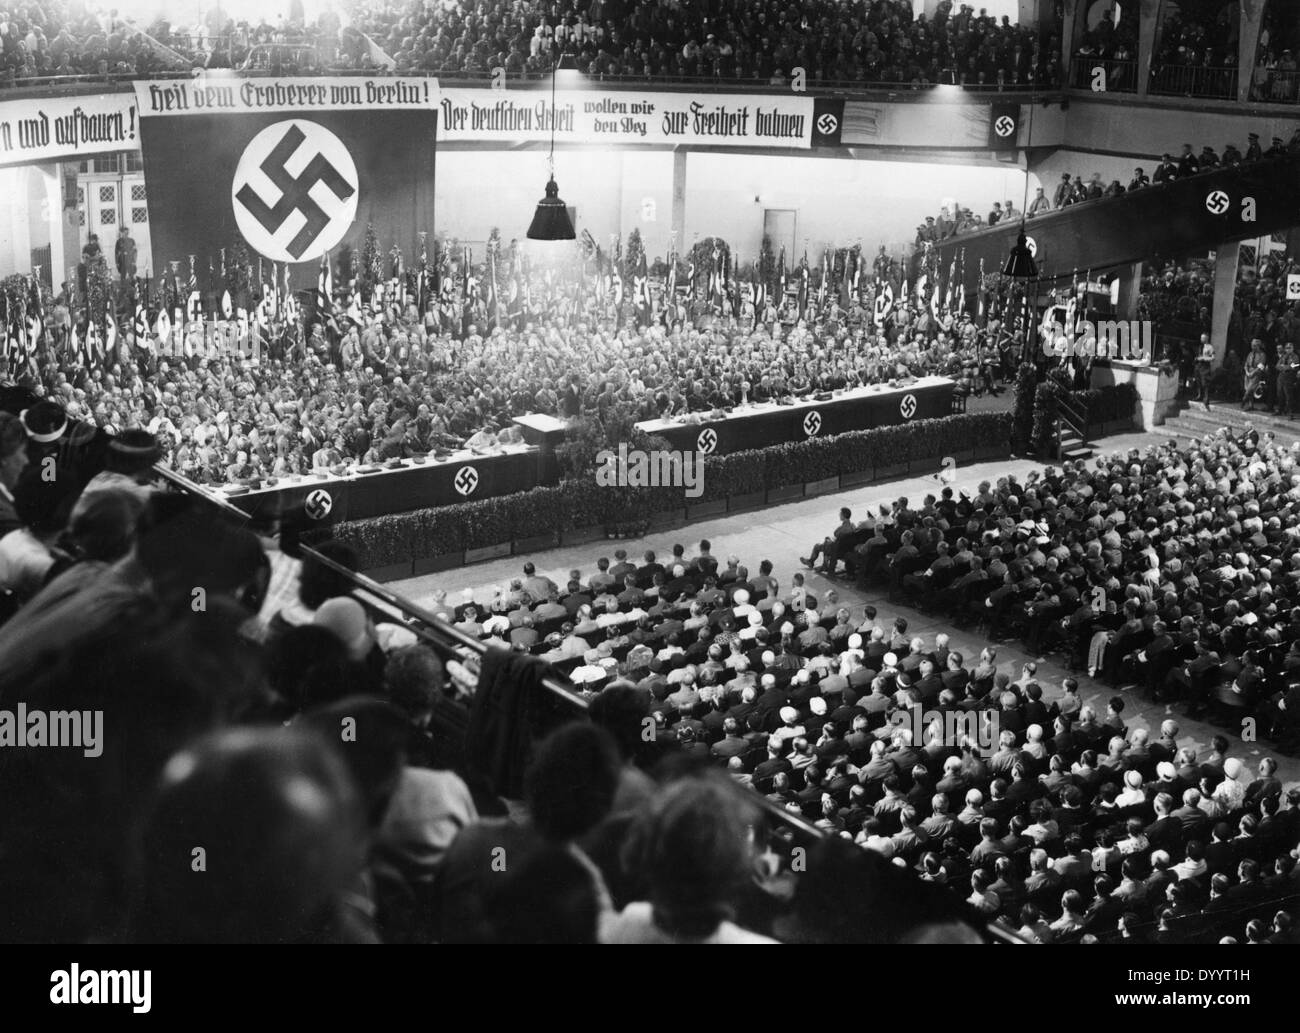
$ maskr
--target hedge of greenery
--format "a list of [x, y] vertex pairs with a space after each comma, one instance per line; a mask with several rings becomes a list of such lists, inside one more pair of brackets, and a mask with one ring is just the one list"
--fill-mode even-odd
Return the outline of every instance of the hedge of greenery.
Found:
[[357, 549], [363, 569], [372, 569], [581, 528], [598, 527], [682, 508], [689, 503], [710, 502], [918, 461], [939, 460], [948, 456], [969, 455], [976, 450], [1009, 449], [1011, 413], [974, 413], [931, 419], [706, 458], [703, 495], [687, 499], [682, 488], [611, 488], [597, 486], [594, 477], [571, 477], [556, 485], [493, 498], [337, 524], [329, 533]]

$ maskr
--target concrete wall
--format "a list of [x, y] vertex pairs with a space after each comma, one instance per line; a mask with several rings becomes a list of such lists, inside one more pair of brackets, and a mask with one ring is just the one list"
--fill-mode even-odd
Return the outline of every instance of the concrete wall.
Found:
[[[765, 208], [797, 210], [796, 243], [801, 248], [806, 237], [811, 258], [825, 247], [860, 244], [873, 250], [883, 242], [896, 254], [912, 243], [918, 221], [954, 200], [954, 183], [961, 182], [960, 202], [985, 215], [994, 201], [1012, 197], [1019, 206], [1024, 176], [1015, 166], [954, 168], [928, 164], [887, 161], [828, 160], [810, 156], [762, 156], [695, 152], [685, 162], [686, 201], [684, 246], [699, 236], [721, 235], [748, 260], [760, 248]], [[663, 254], [668, 246], [672, 212], [673, 154], [666, 151], [568, 151], [556, 154], [556, 176], [561, 198], [578, 209], [577, 231], [588, 229], [603, 247], [612, 233], [640, 229], [650, 256]], [[539, 151], [475, 151], [440, 151], [437, 172], [438, 233], [472, 241], [483, 241], [495, 225], [505, 239], [523, 235], [546, 180], [545, 155]], [[644, 218], [652, 206], [653, 222]]]
[[[588, 230], [603, 247], [612, 233], [640, 228], [649, 255], [665, 253], [671, 228], [673, 154], [669, 151], [589, 151], [567, 150], [555, 154], [555, 175], [562, 200], [577, 208], [576, 231]], [[503, 239], [523, 238], [547, 179], [546, 152], [539, 150], [499, 151], [439, 149], [436, 174], [437, 232], [464, 240], [485, 241], [492, 227], [499, 228]], [[643, 220], [645, 201], [653, 202], [653, 221]]]

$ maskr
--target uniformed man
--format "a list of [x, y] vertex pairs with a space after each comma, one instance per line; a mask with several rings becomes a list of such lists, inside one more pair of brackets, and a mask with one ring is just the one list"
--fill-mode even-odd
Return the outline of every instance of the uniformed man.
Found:
[[1297, 373], [1300, 369], [1300, 358], [1293, 343], [1288, 342], [1279, 356], [1277, 365], [1279, 394], [1277, 411], [1279, 415], [1285, 410], [1288, 419], [1295, 420], [1297, 394], [1300, 394], [1300, 386], [1297, 382]]
[[1198, 387], [1198, 399], [1208, 411], [1210, 405], [1208, 392], [1210, 375], [1215, 357], [1215, 351], [1208, 334], [1202, 334], [1196, 361], [1195, 371]]

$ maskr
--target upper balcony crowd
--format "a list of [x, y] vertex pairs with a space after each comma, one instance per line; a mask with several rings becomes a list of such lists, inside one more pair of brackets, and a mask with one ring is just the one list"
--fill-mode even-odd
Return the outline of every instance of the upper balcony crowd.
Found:
[[945, 0], [932, 18], [913, 18], [910, 0], [842, 3], [820, 0], [796, 5], [723, 0], [635, 2], [631, 0], [464, 0], [438, 4], [393, 0], [352, 4], [342, 17], [331, 11], [310, 22], [300, 16], [257, 24], [237, 22], [216, 7], [197, 24], [127, 22], [117, 12], [56, 0], [34, 0], [0, 13], [0, 86], [55, 77], [154, 74], [183, 67], [249, 67], [298, 72], [378, 68], [452, 76], [485, 74], [500, 66], [513, 75], [547, 74], [560, 51], [573, 55], [584, 73], [599, 77], [724, 80], [784, 85], [802, 68], [809, 84], [936, 84], [1060, 86], [1059, 26], [1024, 27]]

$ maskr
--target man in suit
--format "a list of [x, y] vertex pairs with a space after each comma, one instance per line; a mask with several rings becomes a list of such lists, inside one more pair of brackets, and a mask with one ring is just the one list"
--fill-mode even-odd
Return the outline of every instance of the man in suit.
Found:
[[1179, 175], [1179, 166], [1175, 164], [1171, 156], [1167, 153], [1162, 155], [1161, 163], [1156, 169], [1152, 178], [1153, 183], [1157, 185], [1177, 179]]
[[657, 562], [654, 550], [647, 550], [644, 554], [644, 561], [642, 566], [637, 569], [635, 576], [637, 586], [644, 590], [650, 588], [654, 583], [654, 575], [664, 573], [664, 566]]
[[623, 579], [629, 574], [634, 574], [636, 570], [635, 564], [628, 562], [626, 550], [620, 548], [614, 552], [615, 564], [609, 570], [609, 575], [612, 579], [612, 584], [620, 586], [624, 583]]
[[523, 569], [524, 577], [522, 588], [534, 599], [547, 599], [552, 591], [558, 591], [558, 587], [550, 578], [537, 575], [533, 562], [526, 562]]
[[1172, 815], [1173, 798], [1168, 793], [1159, 793], [1153, 802], [1156, 820], [1146, 827], [1145, 834], [1152, 849], [1165, 851], [1171, 856], [1179, 856], [1183, 851], [1184, 834], [1182, 821]]
[[1182, 824], [1182, 833], [1184, 842], [1195, 839], [1204, 842], [1208, 833], [1210, 822], [1209, 816], [1200, 808], [1201, 798], [1200, 790], [1193, 787], [1184, 791], [1182, 798], [1182, 806], [1171, 812], [1171, 816]]
[[706, 538], [699, 543], [699, 554], [690, 562], [690, 566], [699, 572], [702, 577], [716, 574], [718, 566], [718, 561], [711, 553], [711, 543]]

